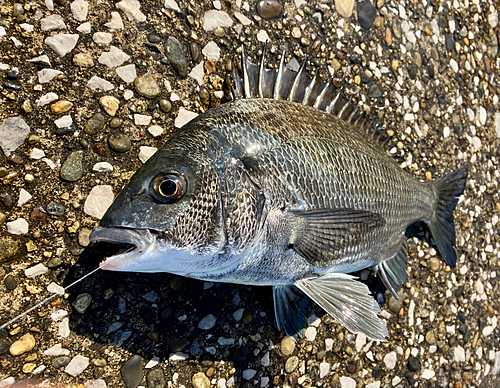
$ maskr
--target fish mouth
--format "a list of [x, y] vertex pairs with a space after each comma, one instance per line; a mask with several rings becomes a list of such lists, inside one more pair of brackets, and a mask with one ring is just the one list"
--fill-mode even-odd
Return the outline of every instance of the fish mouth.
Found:
[[100, 269], [115, 271], [126, 270], [126, 264], [141, 255], [154, 245], [156, 239], [154, 234], [148, 229], [137, 229], [117, 227], [97, 227], [91, 234], [89, 238], [91, 243], [96, 243], [103, 242], [115, 244], [121, 248], [114, 254], [104, 259], [99, 265]]

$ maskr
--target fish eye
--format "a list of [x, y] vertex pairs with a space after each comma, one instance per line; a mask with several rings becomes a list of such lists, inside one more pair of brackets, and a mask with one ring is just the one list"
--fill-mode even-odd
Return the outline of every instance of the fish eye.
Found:
[[167, 172], [157, 175], [151, 182], [151, 193], [154, 199], [162, 203], [172, 203], [177, 201], [183, 197], [187, 190], [187, 183], [185, 178], [183, 175], [176, 172]]

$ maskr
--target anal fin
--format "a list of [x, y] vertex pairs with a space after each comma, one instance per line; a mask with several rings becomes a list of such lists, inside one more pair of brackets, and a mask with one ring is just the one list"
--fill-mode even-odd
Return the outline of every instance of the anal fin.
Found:
[[299, 289], [293, 285], [287, 285], [283, 286], [273, 286], [273, 294], [275, 310], [275, 314], [278, 328], [280, 330], [283, 328], [286, 334], [297, 341], [303, 334], [306, 323], [306, 319], [309, 306], [309, 298]]
[[395, 256], [377, 265], [378, 274], [386, 287], [395, 298], [399, 301], [399, 297], [397, 293], [397, 288], [407, 280], [408, 276], [406, 272], [407, 264], [407, 255], [408, 249], [406, 236], [404, 236], [400, 246]]
[[320, 277], [300, 280], [295, 285], [350, 331], [354, 333], [361, 333], [373, 340], [385, 342], [388, 332], [384, 321], [378, 317], [380, 310], [378, 304], [370, 294], [368, 287], [364, 284], [355, 280], [354, 276], [343, 274], [331, 273]]

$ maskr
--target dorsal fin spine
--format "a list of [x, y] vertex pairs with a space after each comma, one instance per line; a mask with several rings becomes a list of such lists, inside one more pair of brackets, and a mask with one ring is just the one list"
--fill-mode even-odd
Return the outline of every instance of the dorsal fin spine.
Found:
[[258, 94], [259, 98], [264, 98], [263, 93], [263, 88], [264, 68], [265, 56], [267, 48], [267, 39], [264, 45], [264, 46], [261, 59], [259, 68], [258, 83]]
[[301, 66], [299, 70], [295, 76], [294, 81], [290, 90], [290, 92], [287, 99], [289, 101], [293, 101], [294, 96], [299, 84], [300, 79], [302, 75], [306, 65], [307, 57], [306, 57]]
[[242, 69], [243, 73], [244, 93], [244, 97], [247, 98], [251, 98], [251, 92], [250, 87], [249, 76], [247, 66], [248, 61], [246, 56], [244, 52], [244, 48], [242, 45]]
[[273, 97], [276, 100], [278, 100], [280, 91], [282, 78], [284, 71], [285, 50], [283, 52], [278, 69], [277, 74], [276, 80], [274, 88]]
[[314, 76], [310, 83], [305, 90], [303, 99], [302, 100], [302, 104], [307, 105], [309, 105], [308, 102], [314, 87], [316, 83], [317, 76], [315, 74]]
[[331, 82], [332, 81], [328, 81], [328, 82], [322, 89], [320, 93], [317, 97], [314, 103], [313, 107], [315, 108], [319, 108], [319, 107], [323, 101], [324, 98], [330, 86]]

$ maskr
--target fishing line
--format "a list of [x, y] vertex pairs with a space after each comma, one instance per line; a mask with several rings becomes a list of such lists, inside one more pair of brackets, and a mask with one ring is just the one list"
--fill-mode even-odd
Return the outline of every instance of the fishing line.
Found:
[[[32, 307], [17, 316], [5, 323], [0, 326], [0, 330], [2, 330], [11, 324], [15, 322], [27, 314], [31, 312], [37, 308], [45, 304], [56, 297], [62, 295], [59, 293], [54, 293], [54, 294]], [[67, 289], [68, 289], [94, 273], [101, 268], [97, 266], [97, 268], [93, 270], [79, 279], [75, 281], [66, 287], [64, 289], [65, 293]]]

